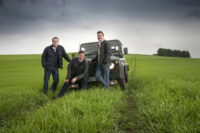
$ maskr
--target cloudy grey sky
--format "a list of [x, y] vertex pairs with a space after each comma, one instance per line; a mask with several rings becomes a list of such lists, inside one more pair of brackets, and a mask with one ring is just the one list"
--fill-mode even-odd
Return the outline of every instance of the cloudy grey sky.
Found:
[[200, 0], [0, 0], [0, 54], [35, 54], [42, 53], [44, 47], [51, 44], [51, 39], [54, 35], [60, 37], [60, 44], [64, 46], [67, 52], [71, 52], [78, 51], [79, 44], [85, 42], [96, 41], [96, 33], [99, 29], [105, 32], [105, 37], [107, 40], [112, 39], [119, 39], [124, 45], [128, 47], [130, 53], [149, 54], [155, 53], [159, 47], [184, 50], [190, 50], [192, 57], [200, 57]]

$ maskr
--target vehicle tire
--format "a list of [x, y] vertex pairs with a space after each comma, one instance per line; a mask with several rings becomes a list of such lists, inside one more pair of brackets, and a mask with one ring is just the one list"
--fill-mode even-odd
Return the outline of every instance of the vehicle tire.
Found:
[[128, 83], [128, 70], [126, 68], [124, 73], [125, 75], [125, 82]]
[[126, 83], [125, 79], [125, 75], [123, 74], [122, 78], [118, 79], [119, 84], [122, 91], [125, 91], [125, 81]]

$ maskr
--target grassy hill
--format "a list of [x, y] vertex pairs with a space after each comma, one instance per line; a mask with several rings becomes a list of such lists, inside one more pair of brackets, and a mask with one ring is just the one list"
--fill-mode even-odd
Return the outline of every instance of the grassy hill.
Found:
[[[51, 93], [47, 96], [41, 93], [43, 81], [43, 70], [40, 63], [40, 55], [10, 55], [6, 56], [0, 56], [0, 125], [0, 132], [5, 133], [13, 132], [14, 133], [36, 133], [40, 132], [47, 133], [85, 133], [106, 132], [117, 133], [122, 132], [171, 133], [195, 133], [200, 132], [200, 59], [169, 58], [165, 57], [138, 55], [126, 55], [130, 67], [129, 76], [129, 81], [126, 92], [121, 92], [118, 86], [114, 86], [112, 91], [103, 89], [101, 86], [93, 86], [87, 90], [79, 91], [72, 91], [64, 97], [56, 100], [52, 100], [52, 96], [58, 93], [64, 80], [66, 73], [66, 69], [60, 70], [60, 81], [56, 93]], [[68, 65], [64, 62], [64, 66]]]

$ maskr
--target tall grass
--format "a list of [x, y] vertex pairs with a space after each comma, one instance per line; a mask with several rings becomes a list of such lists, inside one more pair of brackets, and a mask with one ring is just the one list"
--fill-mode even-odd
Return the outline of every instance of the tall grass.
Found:
[[[40, 55], [19, 55], [17, 56], [0, 56], [0, 70], [1, 75], [0, 78], [0, 132], [7, 133], [39, 133], [37, 132], [46, 133], [91, 133], [106, 132], [115, 133], [126, 132], [130, 133], [134, 132], [147, 133], [200, 133], [200, 59], [193, 59], [173, 58], [153, 56], [137, 55], [130, 55], [126, 56], [130, 67], [129, 78], [126, 92], [121, 92], [119, 87], [114, 87], [111, 91], [98, 87], [94, 87], [87, 90], [77, 91], [72, 91], [60, 99], [52, 100], [52, 96], [58, 93], [64, 80], [66, 73], [66, 68], [60, 71], [60, 81], [56, 92], [46, 96], [41, 93], [43, 78], [43, 70], [40, 64]], [[65, 68], [68, 64], [64, 63]], [[137, 59], [135, 65], [135, 56]]]
[[113, 125], [113, 121], [112, 116], [113, 118], [114, 109], [116, 105], [119, 101], [122, 94], [119, 90], [115, 89], [111, 91], [97, 88], [98, 89], [94, 89], [72, 92], [64, 97], [48, 103], [45, 107], [36, 110], [26, 115], [26, 120], [19, 123], [11, 123], [13, 124], [11, 129], [5, 132], [24, 133], [40, 132], [49, 133], [82, 133], [107, 132], [112, 130], [110, 129]]
[[[123, 110], [121, 112], [122, 117], [118, 120], [122, 121], [126, 121], [120, 125], [122, 131], [140, 132], [153, 133], [196, 133], [200, 132], [200, 69], [200, 60], [196, 59], [169, 58], [164, 57], [148, 56], [137, 56], [137, 66], [136, 73], [130, 72], [132, 78], [132, 82], [129, 83], [129, 88], [128, 92], [124, 98], [127, 104], [123, 106]], [[135, 58], [133, 56], [129, 56], [129, 61]]]
[[[0, 79], [2, 81], [0, 85], [1, 88], [0, 93], [0, 98], [1, 102], [0, 107], [0, 117], [1, 123], [0, 128], [0, 132], [5, 133], [13, 132], [14, 133], [22, 133], [20, 132], [29, 133], [39, 133], [58, 133], [62, 132], [71, 133], [88, 132], [86, 133], [103, 132], [113, 132], [117, 129], [111, 128], [116, 126], [114, 122], [114, 117], [115, 107], [120, 103], [121, 97], [123, 94], [118, 87], [114, 87], [112, 91], [106, 90], [100, 87], [90, 88], [89, 90], [77, 91], [75, 92], [73, 91], [62, 98], [54, 100], [52, 100], [52, 96], [59, 92], [62, 84], [66, 75], [66, 63], [64, 63], [65, 69], [60, 70], [60, 80], [57, 91], [53, 94], [52, 92], [47, 96], [42, 94], [43, 72], [40, 63], [40, 55], [20, 55], [16, 56], [0, 56], [0, 63], [5, 65], [0, 66], [1, 75]], [[52, 79], [49, 81], [52, 82]]]

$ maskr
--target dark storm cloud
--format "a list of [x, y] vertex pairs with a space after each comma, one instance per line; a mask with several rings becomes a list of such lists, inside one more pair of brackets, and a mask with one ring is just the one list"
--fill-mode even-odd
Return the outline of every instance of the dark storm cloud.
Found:
[[193, 18], [200, 19], [200, 9], [198, 10], [194, 10], [189, 12], [188, 15], [188, 16]]
[[0, 8], [0, 20], [1, 24], [0, 26], [0, 30], [6, 32], [21, 30], [30, 26], [34, 27], [38, 25], [39, 24], [47, 22], [48, 23], [54, 23], [58, 24], [63, 23], [74, 23], [74, 20], [75, 22], [78, 15], [80, 20], [81, 16], [80, 14], [75, 12], [71, 9], [70, 9], [65, 5], [69, 3], [68, 2], [63, 0], [57, 1], [56, 2], [52, 0], [51, 1], [43, 0], [45, 1], [37, 0], [20, 0], [14, 1], [8, 0], [7, 2], [3, 1], [1, 2], [5, 2], [4, 7]]
[[4, 3], [4, 1], [2, 0], [0, 0], [0, 7], [3, 7]]
[[[170, 48], [178, 47], [178, 45], [183, 46], [176, 38], [185, 39], [188, 33], [191, 35], [190, 40], [186, 41], [193, 44], [194, 50], [199, 37], [200, 15], [200, 0], [0, 0], [0, 35], [4, 37], [8, 36], [23, 40], [24, 42], [23, 36], [29, 35], [30, 36], [34, 35], [40, 36], [40, 34], [46, 34], [49, 32], [53, 33], [58, 31], [62, 32], [67, 31], [73, 32], [71, 31], [78, 30], [74, 33], [79, 35], [79, 31], [84, 30], [88, 31], [98, 30], [103, 27], [107, 27], [112, 31], [116, 30], [116, 33], [123, 31], [124, 35], [124, 40], [130, 40], [129, 43], [134, 40], [128, 39], [135, 37], [144, 44], [149, 42], [151, 44], [174, 43], [168, 46]], [[155, 42], [161, 38], [166, 38], [168, 35], [168, 42]], [[164, 34], [164, 29], [167, 34]], [[142, 40], [148, 40], [145, 42]], [[154, 34], [154, 36], [150, 35]]]
[[[179, 10], [184, 10], [182, 6], [184, 6], [185, 10], [192, 8], [198, 7], [200, 6], [200, 2], [197, 0], [150, 0], [152, 1], [146, 0], [117, 0], [119, 1], [113, 0], [100, 0], [102, 1], [96, 0], [76, 0], [72, 1], [66, 0], [60, 0], [56, 1], [50, 0], [22, 0], [12, 1], [8, 0], [6, 1], [0, 0], [0, 5], [4, 6], [4, 2], [6, 7], [5, 11], [17, 9], [23, 11], [28, 14], [31, 14], [39, 15], [40, 13], [33, 11], [30, 13], [29, 10], [33, 9], [37, 10], [37, 8], [41, 8], [42, 5], [44, 14], [45, 13], [49, 13], [44, 10], [48, 10], [48, 8], [53, 8], [51, 9], [55, 12], [59, 11], [61, 7], [67, 8], [66, 5], [71, 6], [71, 8], [79, 8], [80, 10], [87, 11], [93, 11], [90, 13], [97, 13], [101, 12], [105, 13], [106, 12], [110, 12], [114, 14], [120, 12], [128, 13], [126, 14], [128, 15], [138, 13], [146, 13], [144, 14], [139, 14], [144, 16], [147, 12], [147, 15], [153, 13], [158, 14], [156, 13], [162, 14], [162, 11], [167, 11], [168, 10], [169, 12]], [[21, 15], [20, 12], [16, 12], [13, 14], [17, 15]], [[31, 8], [26, 8], [22, 6], [26, 6]], [[22, 16], [23, 18], [23, 13]]]
[[171, 0], [171, 2], [177, 5], [185, 6], [198, 7], [200, 6], [200, 1], [198, 0]]
[[44, 21], [53, 22], [57, 21], [57, 23], [65, 23], [73, 24], [83, 19], [88, 15], [98, 19], [98, 16], [108, 18], [114, 16], [131, 18], [144, 19], [156, 19], [160, 20], [169, 19], [173, 19], [185, 16], [196, 18], [199, 18], [199, 10], [200, 4], [199, 0], [150, 0], [152, 1], [146, 0], [104, 0], [98, 1], [100, 0], [76, 0], [72, 1], [68, 0], [56, 0], [58, 1], [50, 0], [18, 0], [14, 1], [10, 0], [4, 1], [6, 0], [0, 0], [0, 16], [1, 24], [0, 29], [6, 26], [13, 27], [13, 29], [22, 27], [28, 23], [32, 24], [33, 20], [36, 24], [38, 20], [39, 21]]
[[173, 2], [175, 6], [180, 7], [184, 13], [184, 9], [186, 11], [186, 15], [185, 13], [186, 17], [190, 18], [199, 19], [200, 19], [200, 1], [198, 0], [174, 0]]
[[0, 19], [1, 23], [0, 28], [1, 30], [9, 28], [10, 29], [6, 32], [15, 31], [24, 27], [26, 28], [29, 25], [35, 25], [39, 24], [43, 21], [50, 23], [64, 24], [67, 25], [81, 24], [82, 20], [91, 19], [94, 21], [100, 17], [103, 17], [107, 19], [115, 17], [132, 19], [151, 20], [160, 21], [171, 20], [175, 21], [176, 20], [185, 18], [198, 19], [200, 15], [200, 1], [198, 0], [145, 0], [92, 0], [39, 0], [15, 0], [17, 1], [9, 0], [0, 0]]

